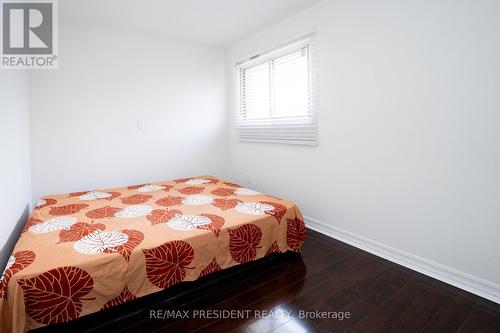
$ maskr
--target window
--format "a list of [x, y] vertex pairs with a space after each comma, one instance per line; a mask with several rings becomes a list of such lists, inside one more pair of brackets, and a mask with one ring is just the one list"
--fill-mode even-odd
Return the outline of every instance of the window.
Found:
[[317, 144], [317, 126], [313, 45], [311, 37], [307, 37], [275, 50], [252, 58], [237, 65], [237, 76], [239, 95], [239, 105], [236, 126], [239, 139], [243, 141], [250, 141], [301, 144], [313, 145]]

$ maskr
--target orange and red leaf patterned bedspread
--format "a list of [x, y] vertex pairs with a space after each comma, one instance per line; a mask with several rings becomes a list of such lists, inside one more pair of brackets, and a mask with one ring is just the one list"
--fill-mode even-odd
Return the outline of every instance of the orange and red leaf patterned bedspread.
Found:
[[38, 202], [17, 243], [0, 281], [0, 319], [2, 332], [21, 332], [51, 324], [64, 322], [162, 290], [182, 281], [190, 281], [219, 270], [289, 250], [298, 252], [306, 239], [306, 231], [300, 210], [295, 204], [209, 176], [204, 176], [156, 183], [142, 184], [118, 189], [81, 192], [44, 197]]

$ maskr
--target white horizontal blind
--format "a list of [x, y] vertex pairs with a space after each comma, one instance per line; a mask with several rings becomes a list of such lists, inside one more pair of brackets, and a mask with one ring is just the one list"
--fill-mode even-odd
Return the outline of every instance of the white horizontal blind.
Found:
[[244, 118], [247, 120], [251, 120], [264, 119], [268, 117], [270, 113], [270, 78], [269, 63], [265, 62], [246, 69], [242, 70], [242, 81], [243, 83], [241, 93], [241, 109], [244, 114]]
[[293, 43], [238, 65], [237, 70], [239, 86], [239, 109], [236, 127], [239, 139], [243, 141], [250, 141], [271, 142], [316, 145], [318, 128], [316, 110], [315, 81], [313, 49], [312, 39], [308, 38]]

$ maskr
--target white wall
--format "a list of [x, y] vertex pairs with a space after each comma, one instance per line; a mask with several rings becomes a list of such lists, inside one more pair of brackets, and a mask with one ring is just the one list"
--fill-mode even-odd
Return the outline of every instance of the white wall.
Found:
[[229, 53], [229, 63], [313, 30], [317, 32], [320, 138], [318, 147], [246, 143], [238, 143], [232, 130], [230, 142], [230, 169], [235, 180], [245, 182], [245, 173], [252, 173], [252, 187], [297, 201], [305, 215], [337, 227], [494, 283], [500, 284], [499, 252], [500, 217], [500, 48], [498, 34], [500, 30], [500, 1], [401, 1], [397, 0], [371, 1], [330, 1], [321, 3], [284, 21], [278, 23], [232, 46]]
[[[60, 29], [60, 61], [58, 70], [32, 72], [32, 171], [34, 200], [43, 195], [98, 188], [103, 188], [203, 174], [221, 175], [225, 165], [227, 133], [225, 123], [225, 60], [223, 50], [186, 42], [121, 30], [72, 22], [63, 19]], [[137, 120], [143, 121], [143, 130], [137, 130]]]
[[0, 75], [0, 182], [0, 271], [2, 271], [8, 257], [11, 253], [16, 239], [29, 213], [29, 204], [31, 200], [30, 173], [30, 132], [29, 109], [29, 90], [28, 77], [26, 72], [1, 70]]

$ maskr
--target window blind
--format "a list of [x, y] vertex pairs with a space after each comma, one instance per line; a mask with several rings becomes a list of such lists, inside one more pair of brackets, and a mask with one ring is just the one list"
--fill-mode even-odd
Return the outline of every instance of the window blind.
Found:
[[271, 142], [316, 145], [318, 128], [316, 108], [314, 54], [312, 39], [308, 38], [284, 46], [275, 50], [241, 63], [237, 67], [237, 73], [239, 85], [239, 110], [236, 122], [236, 128], [239, 140], [248, 141]]

